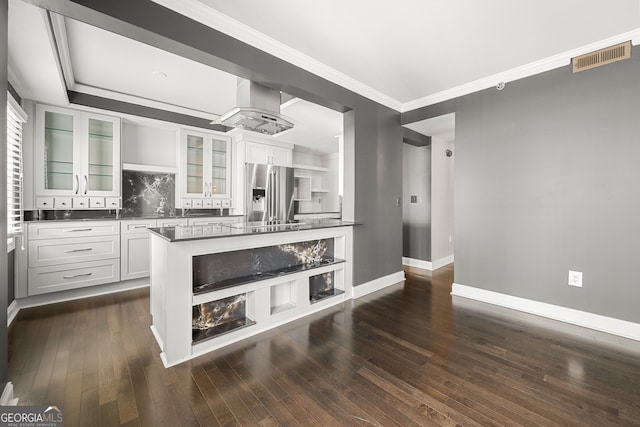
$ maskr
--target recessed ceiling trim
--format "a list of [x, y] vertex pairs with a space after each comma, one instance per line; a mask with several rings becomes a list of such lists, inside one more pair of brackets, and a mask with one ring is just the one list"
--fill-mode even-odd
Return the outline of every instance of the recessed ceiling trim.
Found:
[[58, 48], [56, 42], [56, 38], [53, 29], [51, 21], [49, 12], [44, 9], [40, 9], [40, 12], [45, 24], [44, 24], [51, 47], [56, 64], [56, 68], [58, 72], [59, 81], [66, 103], [69, 104], [69, 101], [67, 93], [67, 88], [61, 62], [60, 61], [60, 56], [58, 53]]
[[18, 93], [18, 94], [22, 94], [26, 93], [23, 81], [14, 70], [12, 66], [12, 62], [13, 61], [9, 60], [7, 66], [7, 80], [14, 88]]
[[56, 47], [55, 54], [56, 54], [67, 89], [73, 89], [75, 82], [69, 47], [65, 21], [65, 17], [53, 12], [49, 12], [49, 22], [51, 27], [51, 31], [54, 37], [53, 41]]
[[223, 14], [208, 6], [195, 0], [151, 0], [154, 2], [237, 39], [323, 78], [397, 111], [401, 111], [402, 106], [401, 102], [353, 78], [262, 33], [228, 16]]
[[147, 107], [159, 109], [176, 113], [183, 114], [204, 119], [213, 120], [217, 119], [219, 115], [214, 114], [207, 112], [187, 108], [176, 105], [136, 96], [109, 90], [79, 83], [75, 83], [73, 91], [129, 103], [141, 105]]

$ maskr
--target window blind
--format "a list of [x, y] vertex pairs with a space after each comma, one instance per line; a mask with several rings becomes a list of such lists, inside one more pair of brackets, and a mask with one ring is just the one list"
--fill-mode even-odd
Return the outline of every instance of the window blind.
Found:
[[22, 126], [28, 117], [9, 93], [7, 99], [7, 232], [8, 242], [11, 246], [14, 241], [14, 237], [22, 232], [23, 224], [23, 173], [22, 150]]

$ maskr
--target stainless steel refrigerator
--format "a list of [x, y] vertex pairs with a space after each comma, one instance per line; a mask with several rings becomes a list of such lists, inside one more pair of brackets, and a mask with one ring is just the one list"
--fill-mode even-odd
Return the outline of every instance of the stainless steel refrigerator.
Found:
[[246, 204], [247, 208], [246, 221], [251, 222], [257, 221], [271, 223], [292, 222], [294, 218], [294, 169], [287, 167], [246, 163]]

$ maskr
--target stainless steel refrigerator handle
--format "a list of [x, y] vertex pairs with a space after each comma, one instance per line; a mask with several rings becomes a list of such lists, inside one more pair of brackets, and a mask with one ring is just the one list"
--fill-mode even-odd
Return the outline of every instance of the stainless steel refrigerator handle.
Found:
[[273, 220], [276, 222], [278, 218], [279, 196], [281, 190], [279, 187], [278, 175], [278, 171], [276, 168], [274, 171], [274, 199], [273, 197], [274, 202], [273, 207], [274, 205], [273, 214]]

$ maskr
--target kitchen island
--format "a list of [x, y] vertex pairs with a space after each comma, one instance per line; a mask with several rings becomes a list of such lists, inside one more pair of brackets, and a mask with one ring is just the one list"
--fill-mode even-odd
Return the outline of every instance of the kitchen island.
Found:
[[160, 347], [163, 364], [168, 367], [352, 298], [352, 223], [338, 220], [324, 219], [301, 223], [279, 224], [246, 223], [150, 228], [151, 274], [151, 328]]

